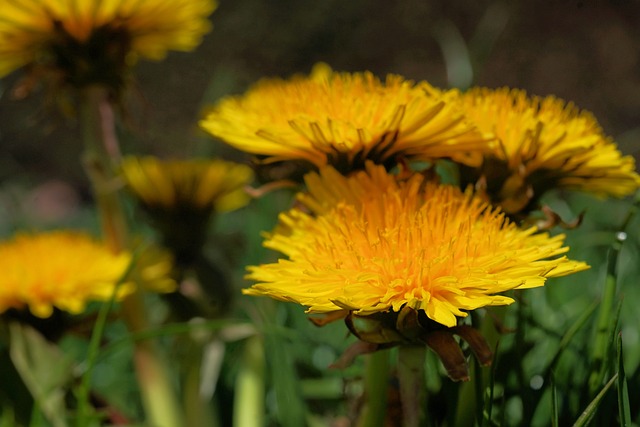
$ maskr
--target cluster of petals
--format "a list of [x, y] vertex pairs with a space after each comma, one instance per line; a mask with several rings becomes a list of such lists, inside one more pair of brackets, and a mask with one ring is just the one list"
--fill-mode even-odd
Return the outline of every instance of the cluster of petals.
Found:
[[299, 200], [304, 208], [294, 208], [280, 215], [280, 224], [265, 242], [265, 246], [281, 252], [287, 257], [274, 263], [250, 267], [248, 278], [258, 282], [244, 293], [252, 295], [263, 295], [307, 306], [310, 313], [324, 313], [346, 309], [360, 315], [399, 310], [405, 305], [425, 312], [430, 319], [447, 326], [452, 326], [469, 311], [485, 306], [509, 304], [514, 300], [501, 294], [507, 291], [542, 286], [547, 278], [562, 276], [589, 268], [586, 264], [567, 259], [563, 254], [569, 250], [563, 243], [564, 236], [538, 233], [536, 228], [520, 229], [500, 212], [469, 192], [464, 193], [455, 187], [430, 182], [421, 173], [405, 177], [388, 174], [383, 167], [367, 163], [366, 169], [345, 177], [330, 166], [306, 177], [308, 192], [300, 194]]
[[606, 136], [593, 115], [553, 96], [541, 97], [529, 96], [522, 90], [505, 88], [499, 89], [475, 88], [462, 95], [465, 112], [469, 118], [488, 139], [496, 141], [493, 152], [489, 155], [483, 172], [491, 182], [486, 184], [497, 189], [494, 199], [508, 210], [516, 210], [527, 202], [527, 198], [543, 192], [552, 188], [565, 188], [581, 190], [601, 196], [623, 197], [633, 193], [640, 187], [640, 178], [635, 169], [635, 162], [633, 156], [623, 156], [611, 138]]
[[237, 209], [248, 203], [249, 197], [244, 188], [253, 180], [253, 172], [249, 166], [217, 159], [165, 160], [150, 156], [142, 157], [131, 156], [124, 159], [121, 166], [122, 175], [128, 187], [144, 205], [150, 208], [169, 210], [174, 209], [195, 209], [205, 211], [229, 211]]
[[55, 308], [74, 314], [82, 313], [89, 301], [107, 301], [114, 297], [119, 299], [132, 292], [136, 288], [131, 281], [124, 282], [126, 274], [132, 262], [132, 254], [128, 252], [113, 253], [102, 243], [83, 233], [67, 231], [55, 231], [41, 234], [20, 234], [0, 244], [0, 268], [3, 273], [0, 277], [0, 313], [12, 308], [20, 309], [27, 308], [36, 316], [44, 318], [49, 317]]
[[266, 162], [290, 160], [303, 160], [318, 168], [329, 163], [342, 170], [361, 167], [367, 159], [383, 164], [393, 160], [399, 155], [412, 159], [427, 160], [446, 157], [462, 163], [479, 165], [487, 144], [464, 118], [458, 97], [453, 91], [441, 91], [424, 82], [415, 83], [397, 75], [389, 75], [383, 82], [370, 72], [356, 73], [333, 72], [326, 64], [318, 64], [309, 76], [295, 76], [288, 80], [274, 78], [261, 80], [243, 95], [224, 98], [206, 113], [200, 124], [203, 129], [238, 149], [264, 157]]
[[211, 24], [207, 17], [217, 7], [214, 0], [71, 0], [0, 0], [0, 76], [5, 75], [22, 66], [52, 61], [57, 54], [56, 49], [61, 40], [66, 38], [80, 45], [88, 43], [96, 33], [101, 32], [112, 39], [121, 38], [129, 50], [129, 62], [141, 57], [156, 60], [163, 59], [169, 50], [188, 51], [194, 49], [200, 42], [203, 35], [210, 30]]

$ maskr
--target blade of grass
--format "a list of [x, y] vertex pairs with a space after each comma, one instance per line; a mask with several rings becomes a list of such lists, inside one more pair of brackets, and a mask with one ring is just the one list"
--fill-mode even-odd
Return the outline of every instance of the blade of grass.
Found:
[[580, 416], [573, 425], [573, 427], [583, 427], [588, 425], [593, 417], [600, 403], [606, 394], [609, 389], [611, 388], [618, 378], [617, 372], [605, 385], [596, 396], [588, 405]]
[[559, 427], [558, 413], [557, 390], [553, 373], [550, 376], [551, 398], [552, 409], [551, 416], [552, 416], [551, 423], [552, 427]]
[[495, 383], [495, 376], [497, 367], [499, 346], [501, 340], [497, 339], [494, 351], [494, 359], [492, 363], [490, 372], [489, 381], [489, 395], [484, 404], [483, 417], [480, 424], [481, 427], [485, 427], [487, 425], [487, 421], [490, 425], [492, 421], [492, 415], [494, 395]]
[[93, 370], [97, 361], [100, 350], [100, 344], [103, 336], [107, 321], [108, 315], [114, 305], [116, 296], [119, 288], [130, 274], [133, 270], [139, 254], [135, 254], [127, 269], [117, 283], [112, 292], [110, 299], [101, 305], [91, 335], [85, 363], [85, 369], [78, 387], [76, 393], [78, 403], [76, 425], [81, 426], [86, 426], [95, 415], [90, 402], [90, 393]]
[[484, 386], [483, 375], [480, 364], [475, 356], [473, 359], [473, 374], [472, 381], [474, 386], [475, 396], [476, 422], [480, 426], [482, 423], [485, 403], [484, 398], [485, 393], [484, 392], [485, 387]]
[[596, 310], [600, 301], [596, 301], [575, 321], [563, 336], [556, 351], [547, 368], [545, 376], [549, 376], [552, 371], [555, 367], [561, 355], [568, 346], [576, 334], [587, 322]]
[[628, 389], [624, 367], [623, 358], [623, 351], [621, 334], [618, 334], [617, 342], [618, 366], [618, 381], [617, 385], [620, 426], [623, 427], [631, 426], [631, 417], [629, 399]]
[[616, 293], [616, 267], [618, 255], [621, 246], [620, 242], [618, 242], [609, 249], [607, 260], [607, 273], [597, 324], [592, 355], [592, 367], [588, 382], [590, 394], [594, 395], [602, 383], [606, 373], [606, 368], [605, 359], [609, 348], [613, 311], [613, 306]]
[[[608, 339], [612, 330], [614, 334], [617, 323], [617, 320], [613, 327], [610, 319], [613, 306], [613, 300], [616, 294], [617, 270], [617, 263], [619, 254], [623, 243], [627, 237], [625, 230], [637, 212], [640, 206], [640, 191], [636, 191], [634, 202], [627, 214], [616, 235], [616, 239], [609, 250], [607, 258], [607, 272], [605, 286], [601, 308], [598, 319], [592, 357], [593, 367], [588, 381], [590, 393], [593, 395], [602, 382], [606, 374], [606, 357], [608, 353], [608, 344], [614, 342]], [[617, 314], [619, 316], [620, 305]]]
[[284, 427], [296, 427], [306, 425], [307, 409], [303, 396], [292, 351], [292, 342], [297, 343], [301, 342], [301, 337], [296, 334], [287, 336], [282, 332], [284, 328], [282, 316], [277, 316], [277, 310], [286, 310], [285, 306], [277, 303], [265, 302], [260, 307], [263, 311], [260, 315], [261, 329], [264, 336], [266, 355], [276, 399], [276, 416], [277, 424]]

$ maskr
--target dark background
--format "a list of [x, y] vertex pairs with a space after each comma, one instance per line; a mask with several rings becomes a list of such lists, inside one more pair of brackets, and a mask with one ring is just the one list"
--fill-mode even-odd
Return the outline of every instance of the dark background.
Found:
[[[223, 0], [211, 18], [215, 27], [193, 53], [170, 53], [166, 60], [160, 63], [141, 61], [136, 70], [137, 82], [129, 94], [130, 119], [123, 136], [124, 151], [162, 155], [220, 154], [237, 158], [238, 154], [206, 137], [197, 129], [197, 120], [204, 106], [225, 94], [243, 92], [249, 84], [264, 76], [288, 76], [294, 73], [308, 73], [315, 61], [325, 61], [337, 70], [351, 71], [370, 70], [380, 76], [394, 72], [415, 80], [427, 80], [440, 87], [479, 85], [493, 87], [508, 86], [522, 88], [535, 95], [554, 94], [593, 112], [607, 133], [613, 136], [625, 154], [639, 155], [640, 122], [640, 2], [629, 0], [589, 1], [455, 1], [451, 2], [358, 0]], [[11, 90], [20, 76], [18, 71], [0, 82], [0, 185], [28, 180], [29, 187], [56, 179], [85, 195], [89, 193], [86, 179], [78, 161], [82, 148], [72, 120], [61, 123], [58, 117], [42, 106], [43, 93], [36, 93], [26, 100], [12, 100]]]

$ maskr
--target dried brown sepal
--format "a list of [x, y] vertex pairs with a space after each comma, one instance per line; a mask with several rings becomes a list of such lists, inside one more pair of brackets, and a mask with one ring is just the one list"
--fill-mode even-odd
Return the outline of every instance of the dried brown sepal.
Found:
[[246, 193], [254, 199], [258, 199], [275, 191], [282, 189], [297, 189], [299, 186], [299, 184], [291, 180], [282, 179], [284, 180], [275, 181], [264, 184], [259, 187], [255, 188], [247, 185], [244, 189]]
[[351, 332], [359, 339], [366, 342], [380, 344], [395, 344], [407, 341], [396, 329], [394, 316], [385, 316], [385, 313], [374, 314], [367, 316], [358, 316], [350, 312], [345, 319], [345, 323]]
[[357, 341], [357, 342], [348, 347], [336, 361], [328, 367], [332, 369], [345, 369], [351, 365], [357, 356], [372, 353], [376, 351], [392, 347], [392, 344], [379, 344], [362, 341]]
[[541, 230], [548, 230], [556, 226], [559, 226], [565, 229], [574, 229], [578, 227], [582, 222], [585, 212], [581, 212], [575, 219], [569, 222], [565, 222], [562, 218], [547, 205], [543, 205], [541, 210], [545, 217], [537, 221], [536, 222], [536, 226]]
[[470, 380], [468, 366], [462, 350], [450, 331], [444, 330], [432, 331], [422, 336], [421, 340], [425, 343], [438, 355], [444, 366], [450, 379], [454, 381], [466, 381]]
[[399, 313], [396, 323], [396, 328], [402, 335], [404, 337], [411, 341], [415, 341], [419, 339], [420, 335], [424, 334], [424, 329], [419, 321], [419, 315], [418, 311], [405, 305]]
[[493, 353], [486, 340], [479, 331], [467, 325], [460, 325], [452, 328], [452, 332], [462, 338], [468, 344], [481, 366], [487, 366], [491, 365], [493, 357]]
[[344, 319], [350, 313], [346, 310], [338, 310], [340, 311], [329, 312], [317, 317], [308, 317], [308, 320], [316, 326], [321, 327], [333, 322]]

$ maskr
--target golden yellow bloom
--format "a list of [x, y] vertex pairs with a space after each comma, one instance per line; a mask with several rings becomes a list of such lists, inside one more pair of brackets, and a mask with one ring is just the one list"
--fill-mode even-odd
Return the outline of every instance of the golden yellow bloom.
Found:
[[603, 131], [591, 114], [552, 96], [544, 98], [527, 96], [522, 90], [504, 88], [496, 90], [475, 88], [463, 95], [465, 112], [487, 138], [496, 137], [499, 143], [480, 170], [468, 170], [470, 182], [484, 174], [489, 195], [509, 213], [518, 212], [537, 200], [542, 193], [550, 188], [561, 187], [582, 190], [601, 196], [621, 197], [632, 193], [640, 187], [640, 177], [635, 171], [634, 159], [630, 156], [622, 156], [614, 142]]
[[168, 50], [190, 51], [198, 45], [202, 37], [211, 27], [207, 17], [216, 7], [216, 0], [144, 0], [0, 0], [0, 77], [28, 64], [61, 73], [66, 82], [76, 85], [99, 83], [114, 84], [109, 79], [121, 77], [122, 70], [133, 63], [140, 57], [156, 60], [164, 58]]
[[75, 314], [82, 312], [89, 300], [109, 300], [115, 290], [117, 298], [122, 298], [134, 289], [134, 285], [129, 282], [121, 284], [116, 290], [117, 285], [129, 268], [132, 257], [130, 253], [125, 252], [115, 255], [105, 246], [87, 235], [76, 232], [64, 231], [58, 231], [40, 234], [20, 234], [11, 239], [0, 244], [0, 313], [8, 309], [28, 307], [35, 316], [45, 318], [51, 315], [54, 307]]
[[317, 64], [310, 76], [294, 76], [290, 80], [266, 79], [260, 81], [243, 96], [234, 96], [223, 99], [208, 112], [200, 124], [203, 129], [233, 146], [250, 153], [266, 157], [266, 161], [302, 160], [319, 167], [329, 163], [343, 172], [362, 167], [366, 159], [388, 165], [394, 161], [396, 156], [425, 160], [449, 157], [467, 164], [479, 164], [486, 143], [466, 122], [461, 113], [457, 95], [451, 92], [441, 92], [424, 81], [416, 84], [397, 75], [388, 75], [384, 83], [369, 72], [351, 74], [334, 72], [324, 64]]
[[560, 256], [569, 249], [563, 246], [564, 235], [537, 234], [535, 228], [519, 229], [500, 212], [479, 199], [452, 186], [440, 186], [416, 174], [405, 180], [385, 173], [385, 168], [368, 163], [365, 170], [346, 177], [329, 167], [307, 176], [308, 193], [300, 195], [299, 200], [311, 213], [295, 208], [281, 215], [279, 229], [266, 240], [265, 245], [288, 256], [277, 263], [249, 267], [249, 278], [259, 282], [244, 292], [251, 295], [267, 295], [280, 300], [296, 302], [309, 307], [308, 312], [315, 313], [349, 310], [360, 316], [389, 311], [397, 312], [404, 306], [424, 311], [430, 319], [447, 326], [456, 325], [456, 316], [466, 316], [466, 311], [486, 306], [509, 304], [514, 300], [499, 294], [509, 290], [542, 286], [547, 278], [561, 276], [586, 269], [588, 265]]
[[212, 213], [235, 210], [247, 204], [250, 198], [243, 188], [253, 180], [253, 172], [249, 166], [221, 160], [162, 160], [150, 157], [128, 157], [123, 160], [121, 167], [122, 175], [128, 187], [139, 201], [142, 207], [149, 215], [155, 227], [161, 232], [164, 245], [172, 250], [178, 264], [190, 264], [200, 255], [200, 251], [206, 240], [206, 228]]
[[245, 165], [219, 160], [163, 160], [150, 156], [146, 157], [127, 157], [122, 162], [122, 174], [128, 186], [140, 201], [149, 209], [173, 210], [178, 209], [188, 209], [208, 212], [212, 210], [223, 212], [237, 209], [247, 204], [249, 197], [243, 188], [250, 183], [253, 177], [252, 169]]

